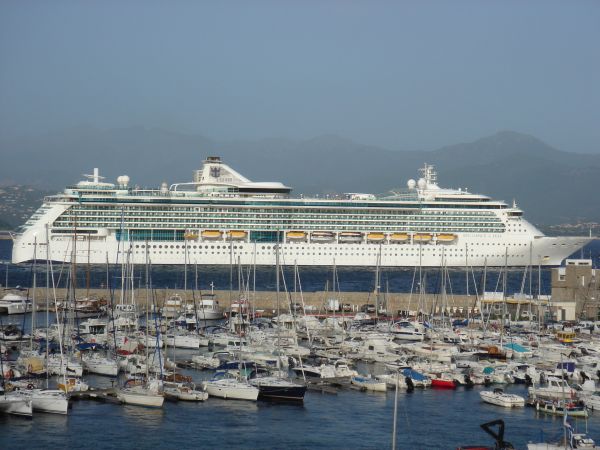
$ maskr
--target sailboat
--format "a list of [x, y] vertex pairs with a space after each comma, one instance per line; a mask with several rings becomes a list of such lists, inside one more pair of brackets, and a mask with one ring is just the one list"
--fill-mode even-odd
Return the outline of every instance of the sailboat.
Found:
[[0, 392], [0, 413], [11, 414], [32, 417], [32, 401], [30, 397], [18, 391], [6, 392], [5, 388], [4, 371], [4, 366], [2, 358], [2, 353], [0, 350], [0, 376], [2, 376], [2, 389]]
[[[21, 391], [32, 399], [32, 407], [34, 411], [67, 415], [69, 407], [69, 396], [66, 392], [56, 389], [48, 389], [48, 384], [46, 389], [39, 389], [35, 388]], [[58, 330], [59, 349], [60, 367], [63, 369], [61, 374], [66, 385], [66, 372], [68, 367], [64, 357], [62, 337], [62, 325], [56, 305], [56, 297], [54, 294], [54, 299], [55, 309], [54, 309]], [[55, 286], [52, 265], [52, 261], [48, 261], [49, 266], [48, 268], [52, 284], [52, 292], [55, 293]], [[46, 236], [48, 246], [50, 245], [48, 236]], [[36, 287], [35, 283], [36, 279], [34, 276], [34, 292]], [[49, 367], [46, 371], [50, 372]], [[33, 315], [36, 315], [34, 310]], [[47, 365], [49, 361], [47, 358]]]
[[[303, 401], [306, 390], [306, 385], [295, 383], [288, 379], [287, 374], [284, 374], [281, 369], [281, 347], [280, 342], [281, 322], [277, 323], [277, 371], [275, 376], [262, 372], [256, 371], [250, 381], [251, 384], [259, 389], [259, 398], [284, 400]], [[279, 252], [279, 245], [275, 245], [276, 257], [276, 301], [278, 318], [280, 315], [280, 275]]]
[[[229, 324], [238, 330], [240, 341], [238, 357], [240, 361], [238, 365], [238, 374], [234, 375], [227, 371], [218, 371], [212, 379], [204, 382], [203, 386], [209, 395], [226, 399], [231, 399], [257, 401], [259, 393], [259, 389], [249, 384], [247, 379], [241, 379], [242, 375], [243, 364], [241, 360], [242, 342], [242, 329], [245, 324], [244, 317], [244, 310], [241, 306], [237, 315], [230, 318], [238, 322]], [[233, 256], [232, 241], [230, 241], [230, 260], [231, 264], [230, 271], [230, 294], [233, 288], [233, 278], [232, 273], [233, 265], [232, 254]]]
[[[135, 379], [127, 381], [123, 387], [117, 390], [117, 398], [123, 403], [131, 405], [151, 407], [162, 407], [164, 402], [163, 387], [162, 379], [149, 379], [148, 366], [149, 363], [148, 350], [149, 345], [145, 345], [146, 353], [145, 376], [144, 380]], [[148, 317], [150, 292], [152, 292], [151, 283], [151, 278], [149, 274], [149, 262], [148, 253], [146, 249], [146, 328], [148, 331]], [[156, 342], [154, 347], [159, 356], [159, 366], [162, 367], [160, 359], [160, 347], [157, 345], [160, 339], [160, 335], [156, 321], [156, 307], [153, 295], [153, 306], [155, 325], [157, 329], [157, 333]]]

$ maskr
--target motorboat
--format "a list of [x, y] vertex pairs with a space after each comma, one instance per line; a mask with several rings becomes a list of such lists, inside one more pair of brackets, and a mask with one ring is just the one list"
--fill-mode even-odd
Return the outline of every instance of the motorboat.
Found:
[[166, 399], [174, 400], [189, 401], [204, 401], [208, 399], [209, 395], [208, 393], [202, 390], [197, 390], [195, 385], [191, 384], [183, 383], [165, 383], [164, 390], [164, 395]]
[[527, 389], [531, 397], [541, 397], [553, 399], [569, 399], [577, 397], [577, 392], [572, 388], [569, 385], [566, 380], [556, 377], [548, 377], [546, 386], [542, 387], [533, 386]]
[[535, 410], [540, 412], [560, 416], [581, 417], [586, 418], [588, 417], [588, 413], [583, 403], [576, 402], [565, 400], [562, 401], [538, 399], [534, 401]]
[[215, 297], [215, 294], [203, 294], [200, 301], [197, 303], [195, 312], [198, 320], [219, 320], [224, 317], [224, 313], [223, 309], [219, 304]]
[[525, 398], [518, 395], [505, 393], [502, 389], [497, 388], [492, 391], [481, 391], [480, 396], [483, 401], [487, 403], [509, 408], [516, 407], [523, 407], [525, 404]]
[[182, 310], [183, 301], [180, 295], [174, 294], [167, 299], [164, 304], [161, 310], [161, 315], [166, 318], [170, 318], [177, 317]]
[[353, 376], [350, 380], [351, 384], [360, 388], [368, 391], [379, 392], [387, 392], [387, 385], [385, 381], [381, 381], [371, 377], [357, 376]]
[[12, 292], [7, 292], [0, 300], [0, 314], [6, 314], [10, 315], [17, 314], [23, 314], [32, 310], [32, 305], [31, 301], [25, 296]]
[[455, 389], [457, 386], [456, 380], [443, 377], [439, 377], [441, 378], [431, 378], [431, 388], [448, 389]]
[[425, 330], [424, 325], [418, 322], [404, 321], [400, 321], [392, 324], [390, 328], [390, 332], [394, 335], [394, 339], [408, 341], [423, 341], [425, 336]]

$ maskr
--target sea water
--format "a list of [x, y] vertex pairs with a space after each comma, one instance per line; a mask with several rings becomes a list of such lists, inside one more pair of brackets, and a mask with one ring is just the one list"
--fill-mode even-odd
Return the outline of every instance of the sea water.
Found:
[[[270, 449], [372, 449], [391, 448], [393, 424], [394, 392], [370, 393], [341, 389], [337, 395], [308, 391], [303, 404], [240, 401], [211, 398], [202, 403], [166, 402], [161, 410], [82, 400], [74, 401], [68, 416], [34, 413], [32, 420], [5, 415], [0, 417], [0, 449], [81, 448], [122, 449], [128, 448], [151, 449], [243, 448]], [[451, 449], [461, 445], [493, 444], [493, 440], [480, 429], [479, 424], [501, 418], [506, 422], [505, 439], [522, 450], [528, 442], [562, 435], [562, 418], [540, 414], [531, 408], [507, 409], [482, 403], [479, 394], [483, 387], [468, 388], [460, 387], [455, 390], [419, 390], [399, 393], [397, 423], [397, 449]], [[373, 288], [373, 271], [349, 268], [338, 271], [341, 290], [368, 291]], [[383, 272], [388, 276], [390, 291], [410, 292], [412, 270], [391, 269]], [[596, 441], [600, 441], [600, 412], [593, 412], [587, 421], [569, 419], [577, 429], [588, 432]], [[321, 269], [301, 269], [305, 288], [322, 289], [327, 278], [326, 270]], [[172, 287], [181, 282], [180, 271], [172, 268], [153, 268], [161, 282]], [[203, 268], [204, 277], [227, 285], [229, 277], [228, 268]], [[272, 270], [263, 267], [256, 288], [267, 289], [274, 286]], [[10, 274], [20, 278], [19, 284], [27, 285], [28, 267], [10, 265]], [[93, 387], [110, 387], [115, 381], [103, 376], [91, 376], [86, 378]], [[523, 273], [511, 270], [509, 287], [512, 292], [519, 292]], [[190, 359], [193, 352], [188, 350], [167, 351], [169, 358]], [[454, 287], [456, 294], [464, 288], [464, 274], [456, 271]], [[600, 245], [596, 243], [587, 248], [596, 266], [600, 253]], [[505, 392], [526, 396], [525, 386], [508, 385]], [[209, 376], [208, 372], [185, 370], [198, 383]], [[549, 270], [542, 269], [542, 293], [549, 292]], [[3, 244], [0, 259], [9, 259], [10, 250]], [[374, 370], [374, 366], [360, 366], [359, 371]]]

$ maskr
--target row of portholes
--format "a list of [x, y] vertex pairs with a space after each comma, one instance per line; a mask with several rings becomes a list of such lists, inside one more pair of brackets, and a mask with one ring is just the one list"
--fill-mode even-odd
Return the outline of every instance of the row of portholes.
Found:
[[[311, 253], [307, 252], [295, 253], [290, 252], [290, 255], [305, 256], [358, 256], [356, 257], [365, 256], [373, 256], [368, 254], [362, 253]], [[419, 253], [396, 254], [382, 255], [385, 257], [405, 257], [418, 257]], [[498, 255], [471, 254], [467, 255], [472, 258], [476, 257], [503, 258], [505, 255], [496, 254]], [[211, 251], [210, 255], [229, 255], [229, 252]], [[269, 252], [256, 252], [256, 255], [268, 256], [273, 255]], [[252, 255], [254, 252], [249, 252], [237, 252], [236, 255]], [[522, 258], [526, 256], [522, 254], [520, 255], [508, 255], [509, 258], [521, 257]], [[463, 255], [455, 255], [449, 254], [444, 256], [449, 258], [461, 256]], [[437, 255], [433, 254], [426, 256], [430, 257], [443, 256], [442, 254]], [[137, 250], [139, 251], [135, 251], [136, 254], [142, 254], [145, 252]], [[170, 254], [181, 254], [178, 252], [170, 251]], [[160, 250], [157, 253], [162, 255], [164, 250]], [[164, 252], [164, 253], [169, 254], [168, 248]], [[285, 256], [288, 252], [283, 252]]]
[[[206, 249], [217, 250], [223, 249], [224, 250], [230, 250], [230, 247], [226, 245], [207, 245], [201, 246], [194, 245], [186, 248], [189, 250], [202, 250], [202, 248]], [[181, 249], [185, 250], [186, 246], [167, 244], [153, 244], [148, 246], [149, 248], [168, 249]], [[449, 252], [464, 252], [464, 249], [460, 247], [451, 247], [446, 249]], [[509, 243], [504, 246], [524, 246], [529, 245], [524, 243]], [[483, 245], [487, 246], [492, 245], [503, 245], [498, 243], [474, 243], [473, 245]], [[435, 248], [427, 247], [422, 247], [422, 250], [428, 252], [437, 250]], [[270, 246], [261, 246], [259, 250], [269, 250], [273, 248]], [[146, 248], [145, 244], [136, 244], [134, 248]], [[379, 248], [368, 248], [363, 250], [376, 252]], [[309, 248], [304, 246], [300, 247], [293, 247], [296, 249], [305, 250], [309, 250]], [[286, 251], [286, 246], [281, 246], [282, 251]], [[239, 246], [233, 246], [233, 250], [237, 250]], [[240, 246], [240, 250], [244, 247]]]

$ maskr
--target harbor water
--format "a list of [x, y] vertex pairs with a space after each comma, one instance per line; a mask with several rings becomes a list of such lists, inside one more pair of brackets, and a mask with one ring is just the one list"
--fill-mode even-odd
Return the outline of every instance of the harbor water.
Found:
[[[127, 448], [156, 449], [237, 448], [275, 449], [374, 449], [391, 448], [394, 404], [394, 391], [369, 393], [341, 388], [336, 394], [308, 391], [303, 404], [234, 401], [211, 398], [202, 403], [166, 402], [162, 409], [153, 409], [84, 400], [74, 401], [69, 415], [35, 414], [31, 420], [0, 414], [0, 449], [81, 448], [122, 449]], [[519, 449], [525, 448], [528, 442], [562, 435], [562, 418], [538, 414], [533, 408], [507, 409], [482, 403], [479, 394], [483, 387], [460, 387], [455, 390], [430, 389], [399, 393], [397, 424], [397, 449], [451, 449], [461, 445], [493, 445], [492, 440], [478, 427], [482, 423], [501, 418], [506, 422], [505, 439]], [[339, 269], [338, 276], [341, 290], [368, 292], [373, 289], [374, 270]], [[410, 292], [413, 270], [383, 270], [382, 291], [388, 284], [390, 292]], [[321, 290], [331, 275], [330, 268], [308, 269], [300, 268], [304, 290]], [[221, 289], [229, 285], [229, 268], [201, 268], [200, 279], [204, 290], [212, 282]], [[181, 268], [153, 268], [155, 283], [161, 287], [182, 286]], [[587, 421], [570, 419], [576, 429], [585, 431], [598, 442], [600, 438], [600, 411], [593, 411]], [[31, 266], [9, 266], [9, 285], [31, 286]], [[260, 268], [257, 272], [257, 287], [265, 290], [274, 289], [275, 277], [272, 268]], [[534, 267], [533, 291], [537, 293], [536, 279], [542, 279], [539, 289], [544, 295], [549, 293], [550, 271], [543, 268], [539, 277]], [[519, 292], [522, 288], [523, 270], [510, 270], [508, 291]], [[456, 293], [466, 293], [465, 272], [452, 271], [453, 287]], [[108, 377], [88, 376], [88, 384], [97, 388], [109, 388], [115, 382]], [[597, 241], [584, 249], [584, 256], [592, 258], [596, 267], [600, 256], [600, 246]], [[100, 288], [106, 277], [103, 267], [92, 268], [91, 284]], [[194, 352], [188, 350], [178, 350], [174, 353], [169, 348], [167, 356], [179, 360], [189, 359]], [[526, 396], [526, 389], [521, 385], [507, 385], [506, 392]], [[0, 260], [10, 259], [10, 247], [0, 240]], [[183, 370], [198, 383], [209, 375], [199, 371]], [[429, 269], [428, 288], [435, 292], [437, 271]], [[489, 290], [494, 290], [495, 278], [488, 273]], [[38, 324], [44, 320], [45, 315], [40, 313]], [[24, 318], [25, 327], [31, 318]]]

